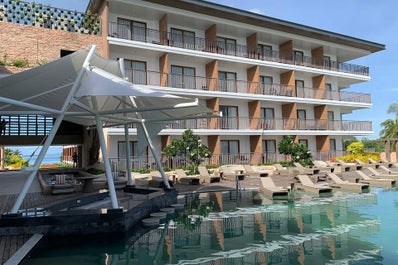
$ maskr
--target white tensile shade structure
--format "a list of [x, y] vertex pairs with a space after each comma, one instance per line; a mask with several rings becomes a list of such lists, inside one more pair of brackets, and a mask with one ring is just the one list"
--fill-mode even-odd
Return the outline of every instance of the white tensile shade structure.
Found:
[[[138, 133], [143, 133], [161, 171], [166, 187], [170, 187], [150, 138], [154, 133], [148, 132], [147, 125], [151, 128], [156, 128], [156, 133], [161, 129], [157, 124], [169, 120], [189, 118], [212, 114], [212, 110], [198, 104], [198, 99], [184, 98], [167, 94], [132, 84], [122, 78], [122, 70], [118, 62], [105, 59], [95, 54], [96, 47], [94, 45], [89, 51], [81, 50], [53, 62], [16, 74], [0, 79], [0, 115], [22, 115], [31, 114], [55, 117], [55, 121], [51, 130], [44, 143], [40, 153], [11, 211], [14, 213], [18, 211], [26, 194], [34, 179], [41, 163], [47, 151], [53, 140], [62, 120], [68, 121], [89, 127], [97, 127], [100, 144], [105, 166], [105, 172], [107, 179], [113, 208], [117, 208], [118, 204], [103, 132], [103, 126], [125, 125], [126, 143], [128, 139], [128, 124], [137, 123], [139, 128]], [[130, 151], [126, 150], [128, 160]], [[132, 175], [128, 171], [128, 176]]]

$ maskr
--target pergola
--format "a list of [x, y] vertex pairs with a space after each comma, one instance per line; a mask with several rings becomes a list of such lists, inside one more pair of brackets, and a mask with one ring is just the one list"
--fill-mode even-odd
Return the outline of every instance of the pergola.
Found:
[[[136, 123], [138, 138], [146, 140], [145, 144], [149, 146], [157, 163], [166, 187], [171, 188], [150, 138], [159, 132], [167, 121], [213, 115], [213, 110], [200, 105], [197, 99], [180, 97], [156, 91], [143, 86], [134, 85], [124, 79], [123, 60], [115, 61], [102, 58], [95, 53], [96, 48], [94, 45], [89, 51], [81, 50], [50, 63], [16, 74], [0, 79], [0, 115], [24, 115], [31, 114], [55, 117], [55, 121], [32, 168], [25, 183], [20, 192], [11, 212], [16, 213], [19, 209], [34, 179], [46, 153], [53, 140], [62, 120], [73, 122], [88, 127], [95, 127], [98, 133], [101, 151], [103, 156], [106, 176], [113, 208], [119, 208], [103, 131], [103, 127], [124, 126], [126, 143], [128, 140], [128, 126], [132, 123]], [[127, 165], [131, 164], [129, 160], [130, 156], [129, 145], [126, 144]], [[131, 177], [130, 167], [127, 167], [129, 184], [133, 185], [134, 181]]]

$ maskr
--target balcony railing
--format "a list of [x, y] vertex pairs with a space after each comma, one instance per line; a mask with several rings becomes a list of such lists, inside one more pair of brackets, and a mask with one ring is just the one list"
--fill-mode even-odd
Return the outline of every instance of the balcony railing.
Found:
[[[203, 164], [208, 165], [246, 164], [260, 164], [258, 163], [266, 164], [280, 162], [285, 162], [290, 161], [288, 157], [277, 152], [267, 152], [265, 153], [249, 153], [227, 154], [213, 154], [210, 159], [205, 159]], [[149, 156], [131, 156], [131, 169], [136, 170], [142, 169], [157, 170], [158, 167], [153, 156], [147, 155]], [[171, 169], [180, 168], [186, 166], [187, 164], [183, 157], [170, 159], [166, 157], [161, 157], [162, 165], [166, 170]], [[342, 156], [347, 153], [344, 151], [331, 151], [329, 152], [311, 152], [314, 160], [321, 160], [326, 161], [336, 157]], [[115, 157], [110, 159], [111, 164], [114, 171], [126, 171], [126, 158], [122, 157], [117, 158]]]
[[238, 80], [222, 80], [203, 77], [186, 75], [161, 73], [152, 71], [138, 70], [133, 70], [126, 70], [127, 79], [135, 84], [151, 85], [158, 86], [166, 86], [176, 88], [185, 89], [208, 90], [221, 92], [238, 93], [243, 93], [263, 95], [283, 96], [303, 98], [334, 100], [346, 102], [371, 103], [371, 94], [336, 91], [329, 91], [306, 87], [297, 87], [274, 83], [272, 84], [268, 84]]
[[319, 131], [319, 130], [342, 131], [372, 131], [372, 123], [369, 121], [332, 121], [313, 119], [308, 119], [304, 120], [298, 119], [259, 119], [244, 117], [222, 117], [218, 118], [207, 118], [183, 120], [178, 120], [168, 124], [167, 129], [202, 129], [207, 130], [211, 129], [224, 130], [314, 130]]
[[367, 76], [369, 75], [369, 68], [364, 66], [333, 61], [324, 62], [323, 59], [306, 56], [300, 57], [298, 60], [293, 53], [282, 53], [278, 51], [273, 51], [264, 55], [258, 48], [250, 48], [244, 45], [235, 44], [233, 45], [221, 45], [216, 41], [195, 37], [183, 39], [180, 35], [173, 34], [170, 32], [165, 32], [153, 29], [138, 27], [132, 27], [128, 25], [119, 24], [114, 22], [109, 22], [109, 36], [112, 37], [150, 43], [175, 47], [180, 48], [227, 55], [266, 61], [277, 62], [287, 64], [299, 65], [314, 68]]

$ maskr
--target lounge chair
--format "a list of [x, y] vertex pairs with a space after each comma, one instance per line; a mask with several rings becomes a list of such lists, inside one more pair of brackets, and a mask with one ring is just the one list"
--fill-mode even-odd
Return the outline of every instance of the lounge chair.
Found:
[[272, 165], [276, 168], [276, 173], [278, 173], [280, 175], [290, 175], [293, 173], [288, 169], [290, 168], [283, 167], [281, 164], [277, 163]]
[[362, 166], [357, 164], [358, 163], [348, 163], [344, 161], [340, 160], [337, 160], [338, 164], [344, 168], [344, 171], [354, 171], [361, 170], [362, 168]]
[[398, 173], [393, 173], [389, 170], [386, 167], [385, 169], [389, 172], [381, 173], [373, 168], [368, 168], [372, 175], [373, 176], [377, 178], [387, 178], [398, 179]]
[[296, 162], [293, 163], [295, 167], [293, 170], [296, 174], [311, 174], [309, 175], [319, 174], [320, 172], [320, 170], [316, 168], [310, 168], [302, 166], [300, 163]]
[[232, 165], [227, 165], [225, 166], [221, 166], [220, 169], [222, 172], [223, 178], [230, 181], [236, 181], [236, 179], [240, 180], [244, 180], [247, 175], [248, 174], [244, 173], [244, 170]]
[[[165, 188], [166, 186], [164, 182], [160, 172], [158, 171], [151, 171], [149, 174], [149, 178], [148, 185], [152, 187], [159, 188]], [[172, 180], [168, 180], [169, 184], [172, 188], [173, 185], [173, 181]]]
[[361, 193], [368, 191], [369, 191], [369, 184], [365, 183], [355, 183], [344, 180], [343, 180], [338, 176], [334, 173], [327, 173], [327, 176], [335, 183], [332, 183], [328, 184], [332, 187], [337, 187], [343, 190], [348, 191], [356, 192]]
[[297, 175], [297, 177], [299, 180], [301, 184], [304, 191], [314, 194], [319, 195], [326, 195], [331, 194], [331, 193], [333, 189], [327, 185], [324, 185], [314, 184], [308, 175], [300, 174], [302, 175]]
[[361, 168], [378, 168], [379, 166], [378, 164], [372, 163], [374, 164], [370, 163], [366, 163], [361, 160], [357, 158], [354, 159], [357, 164], [361, 166], [363, 167]]
[[276, 186], [271, 177], [261, 177], [262, 187], [260, 188], [260, 192], [263, 193], [273, 199], [287, 199], [288, 197], [288, 190], [285, 188]]
[[199, 166], [198, 169], [201, 179], [202, 177], [202, 182], [209, 183], [214, 183], [219, 182], [221, 181], [221, 177], [216, 175], [212, 174], [209, 173], [206, 167], [202, 166]]
[[394, 167], [398, 167], [398, 163], [394, 162], [386, 161], [388, 160], [380, 158], [380, 163], [383, 163], [386, 167], [390, 168]]
[[177, 176], [177, 181], [182, 184], [189, 185], [198, 185], [204, 182], [198, 177], [194, 176], [190, 176], [186, 175], [185, 171], [182, 169], [176, 169], [175, 172]]
[[358, 180], [362, 183], [367, 183], [373, 186], [385, 188], [390, 188], [396, 184], [396, 181], [392, 179], [380, 178], [373, 178], [367, 175], [363, 172], [359, 170], [355, 171], [360, 177], [362, 179]]
[[326, 162], [318, 160], [315, 160], [314, 163], [314, 167], [320, 170], [320, 172], [328, 172], [332, 173], [335, 172], [335, 171], [337, 167], [333, 166], [329, 166]]
[[247, 174], [252, 177], [252, 176], [257, 177], [266, 177], [272, 174], [272, 172], [268, 171], [260, 171], [256, 170], [250, 165], [243, 165], [246, 174]]

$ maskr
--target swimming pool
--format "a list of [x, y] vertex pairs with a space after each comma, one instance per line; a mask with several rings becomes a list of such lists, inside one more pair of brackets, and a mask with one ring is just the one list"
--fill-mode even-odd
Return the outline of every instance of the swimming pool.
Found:
[[334, 193], [333, 197], [308, 199], [305, 195], [299, 201], [272, 203], [256, 191], [244, 191], [240, 196], [235, 192], [219, 192], [180, 196], [178, 200], [192, 206], [176, 214], [157, 228], [151, 229], [138, 228], [125, 237], [88, 239], [64, 238], [42, 245], [21, 264], [179, 264], [268, 264], [396, 264], [398, 260], [398, 251], [396, 225], [398, 218], [398, 192], [394, 190], [373, 189], [369, 194]]

